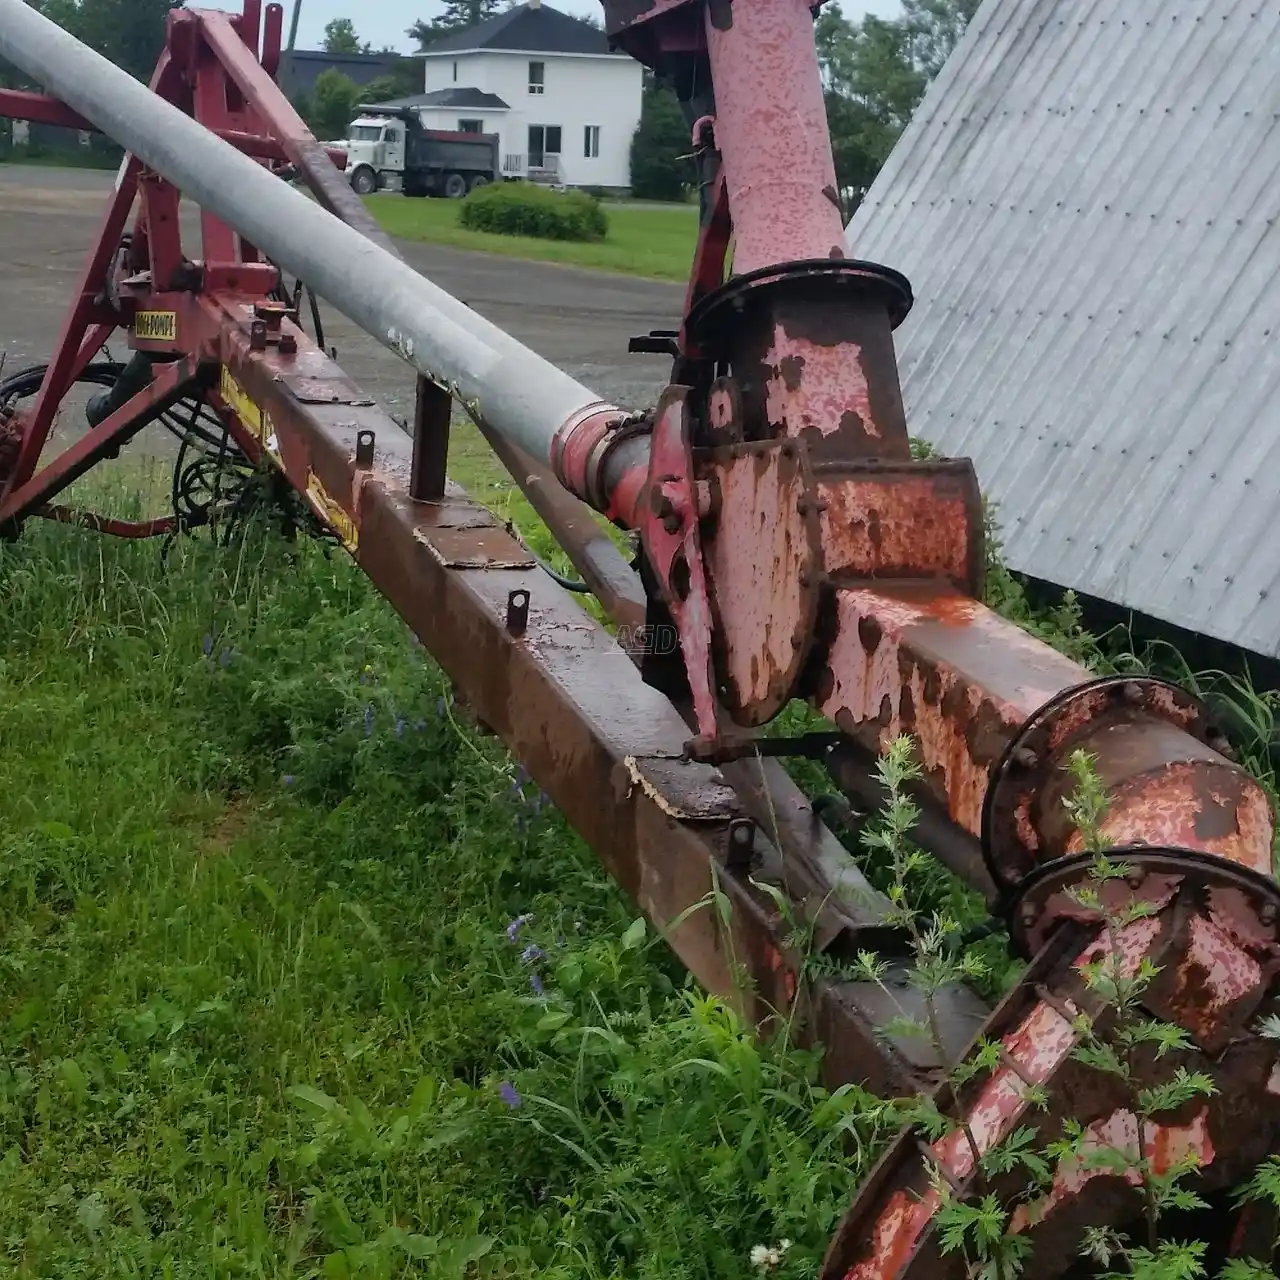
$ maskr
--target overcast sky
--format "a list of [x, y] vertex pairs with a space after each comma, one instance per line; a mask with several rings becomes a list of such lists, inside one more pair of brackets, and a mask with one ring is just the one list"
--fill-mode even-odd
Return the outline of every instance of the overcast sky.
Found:
[[[316, 49], [321, 47], [324, 26], [335, 17], [351, 17], [355, 23], [360, 38], [373, 44], [378, 49], [389, 46], [407, 53], [414, 51], [414, 45], [405, 37], [405, 31], [417, 19], [430, 17], [443, 11], [441, 0], [302, 0], [302, 13], [298, 39], [299, 49]], [[841, 10], [849, 17], [857, 17], [869, 12], [890, 17], [900, 12], [899, 0], [841, 0]], [[556, 0], [553, 7], [575, 15], [603, 14], [598, 0]], [[292, 0], [286, 0], [286, 20], [292, 11]]]

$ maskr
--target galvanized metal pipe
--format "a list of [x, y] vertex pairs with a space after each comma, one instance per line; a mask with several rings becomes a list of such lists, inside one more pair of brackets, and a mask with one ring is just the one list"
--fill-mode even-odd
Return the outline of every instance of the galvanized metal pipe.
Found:
[[453, 388], [501, 434], [537, 461], [550, 463], [556, 434], [621, 413], [575, 380], [276, 177], [57, 26], [21, 0], [0, 0], [0, 53], [209, 212], [215, 214], [287, 271], [305, 280], [333, 306], [423, 374]]

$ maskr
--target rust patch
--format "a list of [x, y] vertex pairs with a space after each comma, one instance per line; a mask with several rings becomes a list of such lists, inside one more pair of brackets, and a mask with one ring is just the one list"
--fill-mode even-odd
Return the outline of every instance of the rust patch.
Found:
[[796, 354], [784, 356], [779, 363], [778, 372], [787, 390], [794, 393], [800, 390], [806, 360], [803, 356]]
[[874, 654], [881, 640], [883, 633], [882, 629], [875, 618], [867, 616], [858, 620], [858, 634], [864, 648], [869, 655]]
[[1200, 796], [1200, 806], [1193, 821], [1196, 836], [1205, 841], [1223, 839], [1239, 834], [1239, 806], [1242, 796], [1228, 797], [1212, 790]]

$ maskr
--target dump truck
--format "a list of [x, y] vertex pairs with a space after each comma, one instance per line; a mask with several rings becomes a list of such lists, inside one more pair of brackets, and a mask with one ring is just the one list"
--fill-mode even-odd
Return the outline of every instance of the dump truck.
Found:
[[424, 129], [419, 114], [415, 110], [380, 108], [376, 106], [361, 106], [359, 116], [350, 127], [344, 146], [348, 154], [346, 174], [356, 193], [364, 195], [391, 189], [412, 197], [439, 196], [460, 199], [470, 191], [497, 180], [500, 175], [500, 136]]

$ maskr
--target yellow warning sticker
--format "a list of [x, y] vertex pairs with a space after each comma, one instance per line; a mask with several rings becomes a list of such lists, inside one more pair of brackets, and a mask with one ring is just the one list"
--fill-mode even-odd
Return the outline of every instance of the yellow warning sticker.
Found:
[[142, 311], [135, 314], [133, 335], [136, 340], [163, 342], [177, 342], [177, 313], [168, 311]]
[[353, 554], [358, 550], [359, 535], [357, 526], [349, 515], [328, 493], [318, 478], [312, 472], [308, 478], [307, 492], [312, 504], [318, 515], [333, 527], [346, 549]]
[[278, 464], [283, 465], [275, 430], [270, 417], [253, 401], [227, 368], [223, 366], [221, 371], [220, 392], [223, 400], [240, 418]]

